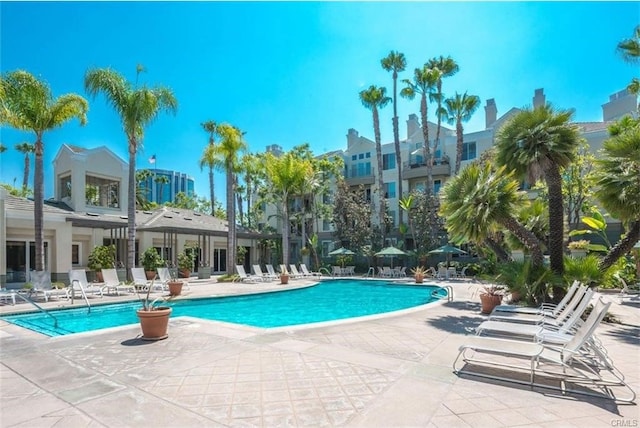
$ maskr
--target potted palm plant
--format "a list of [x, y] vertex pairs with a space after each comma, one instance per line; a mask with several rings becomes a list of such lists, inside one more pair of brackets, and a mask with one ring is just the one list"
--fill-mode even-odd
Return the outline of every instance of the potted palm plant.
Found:
[[141, 263], [144, 268], [146, 274], [147, 280], [153, 280], [156, 275], [156, 269], [165, 265], [164, 261], [158, 252], [154, 247], [148, 247], [142, 255]]
[[417, 283], [423, 283], [425, 275], [426, 275], [427, 271], [423, 266], [417, 266], [411, 270], [411, 272], [414, 276], [416, 284]]
[[136, 311], [139, 319], [141, 327], [143, 340], [161, 340], [168, 337], [168, 328], [169, 318], [172, 311], [171, 307], [157, 305], [159, 301], [165, 302], [166, 300], [162, 295], [153, 300], [150, 300], [150, 292], [153, 287], [153, 280], [144, 297], [139, 297], [142, 303], [142, 307]]
[[177, 261], [178, 265], [178, 269], [181, 276], [185, 278], [189, 278], [193, 267], [194, 259], [192, 252], [185, 250], [178, 254], [178, 259]]
[[116, 250], [115, 245], [103, 245], [94, 247], [89, 255], [87, 264], [88, 268], [95, 272], [96, 278], [98, 282], [103, 282], [101, 270], [104, 269], [111, 269], [115, 267], [115, 260]]
[[289, 274], [286, 268], [286, 266], [283, 271], [280, 274], [281, 285], [282, 284], [288, 284], [289, 278]]
[[480, 293], [480, 298], [482, 307], [481, 312], [484, 314], [490, 314], [496, 306], [500, 305], [502, 301], [504, 294], [504, 288], [499, 285], [491, 285], [483, 288], [483, 289]]
[[575, 240], [577, 241], [572, 241], [568, 243], [568, 248], [573, 258], [582, 258], [586, 257], [589, 247], [591, 241], [585, 240]]

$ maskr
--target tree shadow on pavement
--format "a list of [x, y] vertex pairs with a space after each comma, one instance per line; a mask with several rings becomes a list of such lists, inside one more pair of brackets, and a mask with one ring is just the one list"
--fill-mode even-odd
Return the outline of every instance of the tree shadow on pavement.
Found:
[[464, 310], [468, 315], [449, 315], [441, 316], [431, 319], [426, 320], [427, 324], [441, 330], [453, 333], [462, 334], [475, 334], [475, 329], [479, 324], [488, 318], [480, 314], [480, 304], [476, 303], [461, 301], [443, 303], [445, 307], [458, 310]]

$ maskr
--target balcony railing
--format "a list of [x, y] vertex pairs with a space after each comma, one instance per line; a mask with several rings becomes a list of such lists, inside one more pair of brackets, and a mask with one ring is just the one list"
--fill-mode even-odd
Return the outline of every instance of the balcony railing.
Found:
[[[426, 161], [410, 160], [403, 162], [402, 180], [407, 180], [415, 178], [426, 177], [427, 175]], [[438, 158], [433, 160], [432, 175], [435, 176], [451, 176], [451, 166], [448, 158]]]
[[352, 171], [348, 170], [345, 173], [345, 179], [347, 183], [351, 186], [363, 184], [362, 185], [374, 184], [375, 180], [375, 172], [372, 167], [370, 172], [364, 173], [356, 171]]

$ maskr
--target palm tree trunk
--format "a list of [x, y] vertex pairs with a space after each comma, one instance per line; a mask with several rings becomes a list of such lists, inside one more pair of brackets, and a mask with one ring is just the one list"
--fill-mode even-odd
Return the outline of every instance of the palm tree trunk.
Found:
[[543, 255], [539, 241], [533, 233], [511, 217], [508, 217], [501, 220], [500, 223], [517, 237], [529, 251], [530, 254], [532, 267], [539, 267], [543, 265]]
[[399, 225], [403, 223], [403, 211], [400, 205], [400, 200], [403, 196], [402, 169], [402, 163], [400, 147], [399, 132], [399, 126], [397, 112], [397, 73], [394, 69], [393, 76], [393, 119], [392, 119], [394, 139], [394, 144], [396, 157], [396, 161], [398, 173], [398, 185], [397, 189], [398, 205], [398, 223]]
[[484, 244], [486, 245], [495, 253], [498, 260], [499, 261], [504, 263], [510, 261], [510, 256], [499, 243], [494, 240], [490, 238], [485, 238]]
[[23, 190], [26, 190], [28, 187], [28, 182], [30, 166], [29, 153], [25, 153], [24, 167], [23, 184]]
[[564, 214], [562, 192], [562, 179], [557, 165], [554, 164], [549, 166], [545, 172], [545, 178], [548, 190], [549, 206], [549, 240], [548, 247], [550, 258], [550, 267], [553, 272], [561, 276], [564, 271], [564, 251], [563, 247], [564, 235]]
[[636, 220], [631, 223], [628, 231], [624, 238], [619, 241], [615, 246], [611, 248], [604, 258], [600, 261], [599, 266], [600, 270], [604, 271], [610, 267], [620, 258], [629, 252], [640, 239], [640, 220]]
[[288, 194], [285, 193], [283, 200], [282, 211], [282, 218], [283, 222], [282, 229], [282, 263], [287, 267], [289, 263], [289, 238], [290, 226], [289, 209], [289, 205]]
[[236, 206], [238, 214], [238, 216], [240, 219], [240, 223], [243, 227], [244, 225], [244, 215], [242, 201], [242, 195], [238, 193], [237, 195], [236, 193]]
[[427, 171], [427, 178], [426, 191], [427, 197], [433, 194], [433, 188], [432, 163], [429, 139], [428, 123], [427, 118], [427, 107], [426, 94], [422, 93], [420, 109], [421, 113], [422, 128], [424, 143], [423, 147], [424, 155]]
[[127, 259], [126, 271], [130, 273], [130, 268], [135, 267], [135, 251], [136, 229], [135, 217], [136, 207], [136, 195], [135, 175], [137, 142], [135, 138], [130, 138], [129, 145], [129, 158], [128, 181], [128, 202], [127, 200], [128, 230], [127, 234], [128, 238]]
[[456, 149], [457, 147], [456, 154], [455, 175], [458, 175], [460, 168], [462, 159], [463, 141], [463, 129], [462, 122], [460, 118], [456, 122], [456, 128], [457, 140]]
[[379, 121], [379, 116], [377, 108], [375, 106], [372, 108], [373, 114], [374, 130], [376, 146], [377, 164], [377, 180], [379, 192], [379, 218], [382, 236], [382, 243], [383, 247], [386, 237], [385, 210], [386, 207], [382, 168], [383, 170], [383, 163], [381, 145], [381, 137]]
[[209, 180], [210, 190], [211, 212], [211, 216], [215, 215], [215, 203], [214, 182], [214, 175], [213, 168], [211, 165], [209, 168]]
[[232, 167], [228, 165], [227, 168], [227, 189], [226, 201], [227, 209], [228, 231], [227, 254], [227, 273], [230, 275], [234, 274], [235, 266], [237, 263], [237, 245], [235, 221], [235, 200], [234, 196], [235, 184], [235, 176], [232, 171]]
[[35, 271], [44, 271], [44, 235], [43, 230], [44, 226], [43, 211], [44, 198], [43, 195], [43, 144], [41, 134], [36, 134], [35, 153], [34, 189], [34, 218], [35, 240]]
[[441, 117], [439, 113], [442, 106], [442, 80], [440, 77], [437, 82], [437, 92], [438, 96], [437, 107], [438, 110], [436, 115], [437, 117], [436, 140], [435, 138], [436, 144], [434, 147], [434, 151], [436, 150], [439, 143], [440, 134], [441, 130]]

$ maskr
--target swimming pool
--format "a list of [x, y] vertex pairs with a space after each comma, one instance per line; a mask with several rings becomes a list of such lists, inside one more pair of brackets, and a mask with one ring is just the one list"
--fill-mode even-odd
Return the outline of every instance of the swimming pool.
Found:
[[[326, 280], [314, 286], [299, 289], [237, 296], [176, 300], [167, 303], [173, 308], [172, 317], [188, 316], [265, 328], [290, 326], [351, 318], [396, 311], [426, 304], [446, 296], [446, 292], [437, 286], [419, 286], [368, 280]], [[136, 310], [140, 308], [139, 301], [95, 306], [87, 313], [87, 307], [49, 311], [57, 321], [57, 328], [52, 318], [42, 313], [36, 313], [2, 316], [5, 321], [51, 336], [58, 336], [138, 323]]]

